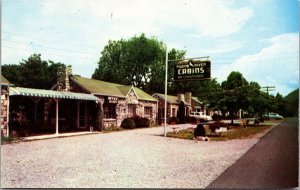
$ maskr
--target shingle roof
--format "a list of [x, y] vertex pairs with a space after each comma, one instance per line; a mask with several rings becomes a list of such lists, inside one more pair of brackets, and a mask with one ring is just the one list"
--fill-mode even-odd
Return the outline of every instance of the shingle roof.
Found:
[[1, 73], [1, 85], [7, 85], [11, 84]]
[[191, 99], [195, 101], [196, 103], [201, 104], [203, 103], [197, 98], [199, 97], [192, 97]]
[[18, 95], [23, 96], [37, 97], [52, 98], [67, 99], [86, 100], [96, 101], [99, 99], [95, 96], [90, 94], [79, 93], [69, 92], [56, 91], [52, 90], [36, 89], [30, 88], [16, 87], [12, 87], [9, 92], [10, 96], [14, 96]]
[[107, 82], [99, 80], [86, 78], [74, 75], [70, 79], [80, 86], [81, 87], [91, 93], [96, 95], [113, 96], [126, 98], [127, 95], [131, 89], [133, 89], [137, 95], [138, 99], [142, 100], [153, 101], [158, 101], [150, 95], [138, 88], [132, 86], [128, 86], [109, 82]]
[[[167, 102], [168, 102], [172, 104], [179, 104], [178, 99], [176, 96], [168, 95], [167, 96]], [[165, 99], [165, 95], [164, 94], [156, 93], [152, 96], [156, 95], [161, 98], [164, 99]]]
[[[171, 103], [172, 104], [179, 104], [179, 102], [177, 96], [167, 95], [167, 102]], [[156, 93], [154, 94], [153, 95], [153, 96], [156, 95], [161, 98], [164, 99], [165, 99], [165, 95], [164, 94]], [[196, 97], [191, 97], [191, 99], [195, 101], [199, 104], [202, 104], [198, 98]], [[187, 104], [185, 101], [183, 102], [186, 104]]]

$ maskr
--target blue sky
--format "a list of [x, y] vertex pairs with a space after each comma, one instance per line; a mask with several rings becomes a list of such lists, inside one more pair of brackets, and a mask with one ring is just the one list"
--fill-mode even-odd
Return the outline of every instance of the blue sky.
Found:
[[108, 40], [118, 40], [122, 38], [127, 38], [144, 33], [149, 37], [154, 36], [166, 43], [169, 48], [181, 49], [187, 51], [186, 57], [210, 56], [212, 64], [212, 77], [221, 82], [225, 80], [231, 71], [240, 71], [248, 81], [256, 81], [262, 86], [276, 86], [276, 91], [284, 95], [299, 87], [299, 0], [163, 0], [50, 0], [2, 0], [2, 51], [1, 64], [15, 64], [35, 53], [40, 53], [43, 59], [72, 65], [73, 73], [90, 78], [96, 67], [102, 51]]

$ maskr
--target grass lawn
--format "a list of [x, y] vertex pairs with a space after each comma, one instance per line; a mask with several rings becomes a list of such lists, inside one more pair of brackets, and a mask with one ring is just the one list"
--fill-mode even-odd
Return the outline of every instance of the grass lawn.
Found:
[[[206, 126], [205, 128], [207, 136], [208, 137], [209, 137], [211, 141], [222, 141], [236, 139], [246, 138], [250, 138], [257, 134], [261, 133], [266, 130], [270, 128], [272, 125], [259, 125], [257, 126], [253, 126], [246, 128], [248, 129], [241, 127], [228, 127], [231, 129], [226, 132], [220, 133], [222, 134], [211, 133], [211, 131]], [[173, 132], [169, 132], [167, 133], [167, 137], [179, 138], [184, 139], [192, 140], [194, 137], [194, 130], [192, 129], [185, 129], [183, 130], [182, 130], [177, 133]]]

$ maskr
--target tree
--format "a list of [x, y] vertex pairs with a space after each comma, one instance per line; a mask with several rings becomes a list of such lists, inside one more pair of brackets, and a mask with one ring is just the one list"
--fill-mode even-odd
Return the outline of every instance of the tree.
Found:
[[247, 98], [249, 102], [249, 106], [247, 110], [250, 114], [250, 115], [254, 115], [256, 116], [260, 115], [260, 116], [268, 110], [269, 106], [269, 98], [267, 94], [263, 92], [260, 91], [260, 85], [256, 82], [250, 82], [249, 86], [248, 87], [248, 94]]
[[61, 66], [65, 67], [65, 65], [61, 63], [55, 63], [51, 60], [47, 61], [41, 59], [41, 54], [32, 54], [27, 60], [23, 60], [18, 64], [5, 65], [1, 66], [2, 74], [12, 83], [16, 86], [26, 87], [31, 88], [45, 89], [49, 89], [56, 83], [57, 79], [57, 69]]
[[294, 116], [298, 117], [299, 111], [299, 88], [295, 90], [290, 93], [286, 96], [285, 95], [284, 99], [286, 103], [285, 107], [286, 115], [289, 116]]
[[[133, 85], [144, 90], [150, 94], [156, 92], [162, 93], [164, 90], [164, 85], [162, 85], [162, 81], [164, 81], [165, 58], [166, 50], [165, 46], [162, 41], [157, 40], [155, 37], [147, 38], [143, 33], [139, 36], [135, 36], [127, 40], [122, 39], [117, 41], [109, 41], [102, 51], [98, 66], [91, 78], [127, 85]], [[186, 52], [173, 49], [168, 53], [169, 59], [182, 58]], [[171, 81], [170, 75], [172, 71], [169, 68], [169, 81]]]
[[223, 91], [223, 97], [219, 100], [219, 104], [223, 106], [229, 113], [231, 118], [231, 122], [233, 125], [234, 113], [236, 112], [240, 109], [245, 109], [249, 106], [247, 98], [247, 89], [249, 84], [245, 78], [244, 78], [240, 72], [238, 72], [232, 71], [227, 78], [227, 80], [222, 82], [221, 86]]
[[17, 86], [21, 86], [22, 82], [22, 78], [21, 71], [23, 70], [21, 70], [19, 65], [15, 65], [12, 64], [8, 65], [2, 65], [1, 67], [1, 71], [2, 75], [6, 78], [13, 84]]

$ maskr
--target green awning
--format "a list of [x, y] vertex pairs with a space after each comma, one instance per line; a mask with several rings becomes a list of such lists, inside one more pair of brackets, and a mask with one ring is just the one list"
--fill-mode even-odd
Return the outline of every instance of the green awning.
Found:
[[9, 91], [9, 95], [12, 96], [18, 96], [16, 95], [23, 96], [37, 97], [48, 98], [68, 99], [83, 100], [97, 101], [99, 99], [95, 96], [90, 94], [79, 93], [69, 92], [57, 91], [51, 90], [37, 89], [18, 87], [11, 87]]

